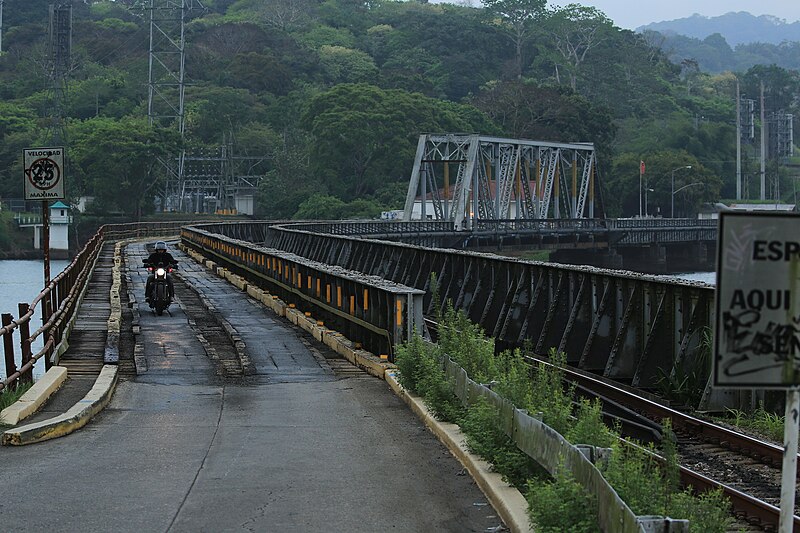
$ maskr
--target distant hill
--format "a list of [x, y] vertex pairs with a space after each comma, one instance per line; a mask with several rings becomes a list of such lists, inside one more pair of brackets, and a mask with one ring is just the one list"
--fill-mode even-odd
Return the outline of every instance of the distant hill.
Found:
[[785, 41], [800, 41], [800, 21], [790, 23], [785, 20], [766, 15], [756, 17], [747, 12], [731, 12], [717, 17], [708, 17], [696, 14], [690, 17], [653, 23], [637, 28], [637, 31], [652, 30], [666, 35], [673, 34], [678, 34], [702, 40], [715, 33], [721, 34], [732, 48], [740, 44], [761, 42], [762, 43], [779, 44]]

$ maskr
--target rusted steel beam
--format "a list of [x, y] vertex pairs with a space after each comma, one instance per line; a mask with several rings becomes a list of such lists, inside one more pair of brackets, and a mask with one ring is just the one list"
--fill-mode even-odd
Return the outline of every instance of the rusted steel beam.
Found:
[[[690, 363], [698, 352], [701, 331], [711, 322], [714, 292], [712, 287], [626, 272], [578, 266], [550, 264], [459, 250], [427, 248], [410, 244], [370, 239], [367, 233], [373, 231], [387, 235], [394, 226], [382, 223], [327, 223], [278, 225], [253, 221], [237, 228], [241, 235], [258, 235], [271, 247], [300, 255], [311, 260], [332, 264], [382, 277], [426, 292], [424, 308], [429, 313], [442, 308], [448, 300], [506, 345], [518, 345], [531, 340], [544, 354], [552, 347], [564, 349], [573, 364], [628, 383], [637, 380], [642, 387], [655, 387], [658, 377], [674, 375], [677, 365]], [[658, 221], [644, 226], [621, 221], [615, 231], [716, 231], [714, 224], [696, 224], [685, 221]], [[431, 302], [430, 273], [438, 274], [440, 302]], [[226, 224], [202, 225], [207, 230], [226, 235], [232, 232]], [[422, 225], [410, 223], [401, 229], [409, 233]]]
[[[558, 349], [568, 355], [570, 364], [578, 364], [582, 355], [582, 347], [585, 346], [588, 329], [585, 317], [588, 313], [588, 308], [590, 304], [586, 295], [590, 292], [586, 290], [587, 280], [587, 276], [578, 274], [579, 281], [572, 279], [570, 281], [572, 293], [573, 283], [575, 280], [578, 286], [577, 291], [572, 299], [572, 306], [567, 323], [564, 328], [560, 343]], [[576, 323], [580, 326], [575, 328]]]
[[358, 342], [376, 354], [388, 354], [392, 359], [395, 345], [409, 339], [412, 333], [422, 331], [423, 291], [343, 268], [313, 261], [294, 254], [194, 228], [183, 228], [182, 241], [188, 246], [199, 251], [244, 277], [252, 284], [266, 289], [289, 303], [314, 309], [316, 316], [325, 317], [325, 321], [354, 342]]
[[549, 303], [546, 316], [542, 325], [541, 331], [536, 344], [536, 352], [541, 354], [547, 352], [548, 348], [555, 346], [548, 339], [552, 329], [555, 329], [553, 323], [556, 316], [564, 283], [565, 273], [560, 271], [554, 274], [557, 276], [557, 283], [554, 289], [552, 286], [552, 275], [550, 278], [550, 294]]
[[[582, 351], [578, 367], [588, 370], [595, 371], [603, 370], [607, 363], [607, 358], [602, 355], [610, 353], [612, 339], [610, 334], [613, 329], [611, 313], [605, 310], [611, 308], [607, 304], [610, 299], [614, 284], [611, 279], [599, 280], [602, 285], [602, 292], [597, 305], [591, 327]], [[600, 357], [590, 357], [594, 354], [600, 353]], [[594, 286], [595, 294], [598, 287]], [[605, 349], [600, 348], [601, 343]]]

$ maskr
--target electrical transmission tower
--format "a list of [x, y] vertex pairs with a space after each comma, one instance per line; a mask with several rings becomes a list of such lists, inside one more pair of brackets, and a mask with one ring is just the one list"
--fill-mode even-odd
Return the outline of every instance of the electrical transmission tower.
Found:
[[[232, 137], [216, 150], [188, 155], [184, 149], [168, 160], [161, 160], [166, 177], [161, 206], [164, 211], [183, 211], [236, 213], [238, 210], [252, 215], [253, 199], [260, 178], [239, 172], [244, 163], [249, 163], [251, 170], [267, 157], [250, 157], [234, 156]], [[151, 126], [163, 128], [175, 128], [183, 140], [185, 130], [185, 89], [186, 85], [185, 62], [185, 25], [192, 11], [205, 11], [204, 6], [197, 0], [139, 0], [134, 7], [134, 11], [149, 10], [150, 32], [148, 89], [148, 119]]]
[[66, 141], [66, 124], [65, 126], [67, 95], [67, 80], [70, 69], [70, 64], [72, 33], [72, 1], [61, 1], [50, 5], [49, 16], [49, 82], [48, 108], [46, 113], [50, 120], [49, 127], [49, 139], [53, 146], [63, 145]]
[[3, 24], [3, 10], [4, 0], [0, 0], [0, 52], [1, 54], [3, 50], [2, 46]]
[[[199, 0], [149, 0], [149, 5], [145, 6], [140, 2], [138, 6], [149, 10], [150, 32], [148, 86], [148, 119], [151, 126], [165, 128], [174, 128], [183, 139], [185, 126], [185, 27], [188, 14], [194, 9], [204, 9]], [[162, 161], [166, 176], [162, 207], [166, 210], [182, 210], [183, 199], [181, 194], [185, 171], [185, 152], [183, 149], [171, 159]]]

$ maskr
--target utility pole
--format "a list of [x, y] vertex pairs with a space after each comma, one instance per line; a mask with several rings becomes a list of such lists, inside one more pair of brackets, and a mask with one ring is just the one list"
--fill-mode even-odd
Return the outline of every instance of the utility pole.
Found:
[[50, 5], [49, 44], [50, 76], [50, 87], [48, 115], [50, 119], [50, 142], [55, 146], [65, 143], [66, 138], [65, 114], [67, 95], [67, 80], [70, 68], [72, 32], [72, 0], [58, 2]]
[[0, 0], [0, 52], [1, 54], [3, 50], [2, 45], [3, 21], [3, 8], [4, 0]]
[[766, 128], [765, 109], [764, 86], [763, 80], [760, 83], [760, 104], [761, 134], [761, 141], [760, 146], [761, 150], [760, 169], [760, 200], [766, 200]]
[[[185, 25], [187, 16], [196, 3], [202, 10], [203, 7], [198, 0], [149, 0], [149, 9], [150, 32], [148, 72], [148, 121], [151, 126], [177, 129], [182, 139], [185, 131]], [[172, 202], [176, 202], [179, 211], [183, 208], [183, 190], [185, 174], [185, 150], [181, 149], [172, 160], [160, 159], [167, 174], [162, 210]]]
[[741, 163], [741, 109], [740, 86], [738, 78], [736, 80], [736, 138], [737, 136], [736, 145], [736, 199], [741, 201], [742, 197]]

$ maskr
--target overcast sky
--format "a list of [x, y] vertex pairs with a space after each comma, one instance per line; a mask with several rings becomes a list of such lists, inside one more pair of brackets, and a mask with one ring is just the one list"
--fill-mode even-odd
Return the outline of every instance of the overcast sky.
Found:
[[631, 29], [650, 23], [687, 17], [695, 13], [707, 16], [717, 16], [733, 11], [746, 11], [757, 16], [767, 14], [793, 22], [800, 20], [800, 3], [796, 0], [761, 0], [757, 2], [750, 0], [705, 0], [701, 2], [693, 0], [612, 0], [549, 0], [548, 5], [564, 5], [573, 1], [580, 4], [594, 6], [602, 11], [620, 27]]

